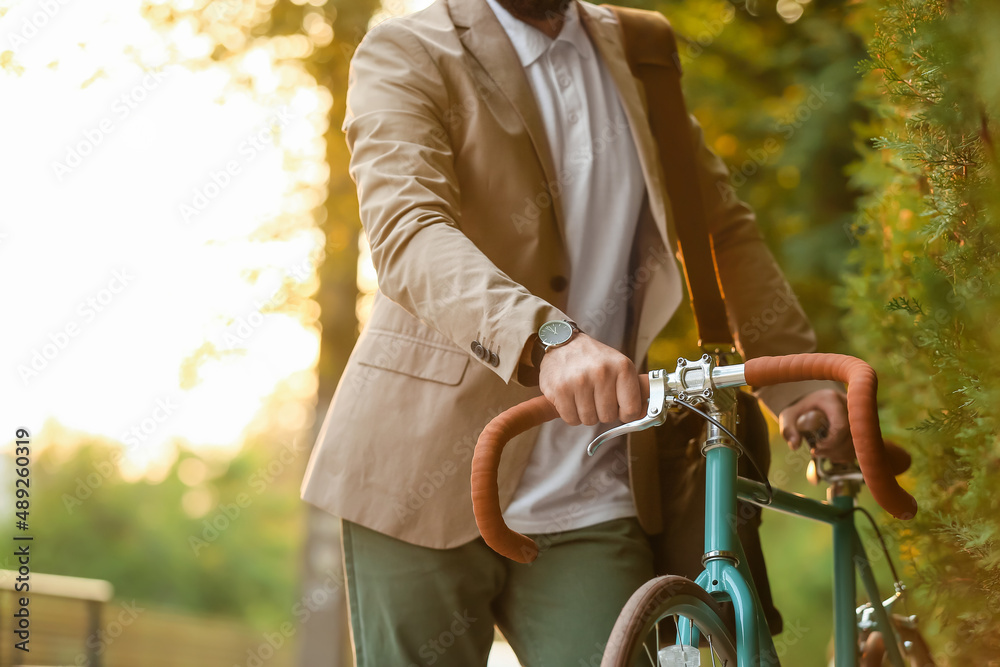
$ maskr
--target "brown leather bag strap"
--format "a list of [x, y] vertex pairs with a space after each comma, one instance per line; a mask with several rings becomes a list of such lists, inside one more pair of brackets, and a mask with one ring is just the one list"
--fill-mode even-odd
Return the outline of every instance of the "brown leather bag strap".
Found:
[[651, 17], [651, 12], [603, 4], [615, 13], [622, 33], [626, 57], [633, 75], [641, 81], [645, 90], [651, 131], [658, 145], [660, 159], [671, 204], [684, 271], [699, 336], [699, 345], [729, 351], [734, 339], [729, 329], [711, 236], [708, 230], [705, 208], [698, 177], [698, 164], [691, 126], [680, 83], [681, 69], [675, 35], [668, 21], [661, 16]]

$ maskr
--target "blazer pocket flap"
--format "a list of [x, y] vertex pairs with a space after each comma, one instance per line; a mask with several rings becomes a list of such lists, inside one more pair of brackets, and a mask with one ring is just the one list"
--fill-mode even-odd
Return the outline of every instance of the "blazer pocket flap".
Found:
[[360, 343], [357, 351], [359, 364], [447, 385], [456, 385], [461, 382], [470, 358], [460, 351], [405, 335], [382, 331], [368, 331]]

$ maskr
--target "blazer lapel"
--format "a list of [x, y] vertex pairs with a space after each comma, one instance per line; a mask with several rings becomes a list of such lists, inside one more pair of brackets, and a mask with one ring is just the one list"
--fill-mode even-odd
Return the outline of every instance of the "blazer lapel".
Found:
[[[545, 176], [544, 186], [552, 201], [558, 201], [552, 196], [551, 185], [557, 183], [557, 176], [543, 121], [526, 75], [515, 50], [502, 26], [485, 0], [446, 0], [452, 20], [465, 47], [493, 80], [519, 116], [528, 133]], [[553, 206], [558, 229], [565, 241], [562, 207]]]
[[613, 17], [603, 9], [588, 2], [574, 0], [577, 4], [582, 22], [600, 53], [617, 87], [630, 127], [630, 131], [637, 150], [647, 189], [651, 210], [666, 248], [673, 248], [668, 235], [668, 221], [672, 215], [655, 141], [651, 132], [643, 93], [640, 89], [638, 80], [633, 76], [626, 60], [619, 27]]

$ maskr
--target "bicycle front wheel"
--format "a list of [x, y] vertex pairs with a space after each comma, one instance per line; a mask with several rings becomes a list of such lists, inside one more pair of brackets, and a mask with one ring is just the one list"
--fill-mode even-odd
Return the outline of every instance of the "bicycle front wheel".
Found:
[[673, 645], [681, 619], [688, 619], [700, 635], [700, 648], [711, 656], [711, 662], [706, 658], [701, 664], [736, 667], [736, 642], [732, 632], [724, 622], [720, 605], [703, 589], [691, 580], [677, 576], [663, 576], [651, 580], [637, 590], [620, 613], [602, 659], [601, 667], [659, 667], [659, 649]]

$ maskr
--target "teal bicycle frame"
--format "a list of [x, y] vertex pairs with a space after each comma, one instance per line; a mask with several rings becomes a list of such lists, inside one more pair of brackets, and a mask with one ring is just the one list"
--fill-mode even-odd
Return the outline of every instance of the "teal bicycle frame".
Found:
[[[905, 667], [887, 611], [883, 608], [870, 563], [855, 525], [855, 503], [858, 487], [853, 483], [833, 485], [831, 501], [824, 502], [774, 488], [769, 503], [766, 485], [737, 475], [738, 448], [720, 427], [709, 422], [708, 435], [703, 449], [706, 459], [705, 553], [703, 560], [705, 568], [695, 582], [719, 601], [731, 601], [735, 607], [738, 657], [738, 667], [778, 664], [777, 655], [743, 551], [736, 532], [738, 499], [769, 509], [829, 524], [833, 530], [834, 566], [834, 644], [836, 667], [848, 667], [858, 664], [858, 631], [856, 619], [856, 571], [872, 603], [875, 620], [885, 639], [886, 653], [894, 667]], [[709, 403], [711, 416], [730, 429], [735, 422], [735, 389], [718, 389]], [[683, 619], [679, 626], [678, 643], [698, 645], [697, 629]]]

